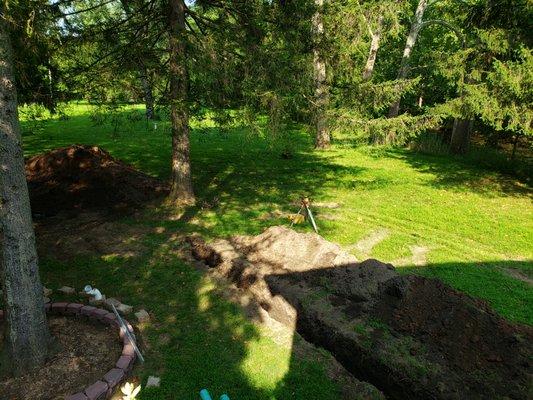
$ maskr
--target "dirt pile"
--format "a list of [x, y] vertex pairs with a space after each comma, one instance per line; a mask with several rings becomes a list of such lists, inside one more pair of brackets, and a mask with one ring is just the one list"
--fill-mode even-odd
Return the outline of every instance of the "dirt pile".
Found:
[[166, 192], [168, 188], [162, 182], [139, 171], [114, 158], [106, 151], [98, 147], [75, 145], [58, 149], [33, 157], [26, 161], [26, 174], [30, 195], [32, 210], [36, 217], [49, 216], [54, 215], [61, 211], [76, 213], [82, 210], [91, 209], [116, 212], [129, 210], [143, 205]]
[[217, 274], [223, 276], [254, 298], [271, 317], [295, 328], [307, 340], [328, 350], [356, 377], [370, 382], [392, 399], [493, 399], [502, 398], [519, 399], [528, 398], [531, 388], [531, 368], [529, 360], [532, 354], [533, 332], [531, 328], [511, 325], [493, 312], [485, 303], [465, 295], [436, 280], [410, 275], [399, 275], [392, 265], [373, 260], [357, 263], [352, 256], [315, 234], [301, 234], [284, 227], [272, 227], [257, 237], [237, 237], [206, 244], [198, 237], [190, 238], [192, 256], [209, 264]]

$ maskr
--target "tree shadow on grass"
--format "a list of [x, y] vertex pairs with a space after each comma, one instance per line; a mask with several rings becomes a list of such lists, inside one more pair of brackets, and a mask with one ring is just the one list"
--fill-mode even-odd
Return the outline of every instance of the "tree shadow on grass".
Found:
[[[207, 387], [217, 400], [222, 393], [228, 393], [231, 399], [265, 400], [270, 399], [312, 399], [315, 384], [335, 388], [318, 366], [302, 360], [292, 373], [300, 388], [275, 389], [278, 382], [284, 377], [292, 349], [279, 347], [259, 332], [258, 327], [250, 322], [239, 307], [225, 299], [221, 292], [222, 289], [176, 256], [176, 243], [152, 236], [145, 239], [150, 242], [151, 250], [139, 258], [105, 257], [86, 257], [64, 262], [44, 257], [41, 263], [41, 275], [46, 286], [56, 288], [65, 285], [81, 288], [87, 284], [92, 284], [109, 297], [115, 297], [139, 309], [144, 308], [151, 314], [152, 320], [142, 330], [140, 336], [146, 364], [142, 366], [138, 364], [133, 373], [145, 379], [149, 375], [161, 376], [162, 380], [161, 388], [143, 390], [139, 399], [196, 399], [200, 390]], [[54, 295], [52, 300], [78, 301], [77, 298]], [[334, 389], [332, 395], [323, 399], [336, 399]], [[308, 380], [313, 384], [301, 383]], [[248, 313], [256, 311], [248, 309]]]
[[[299, 201], [304, 195], [314, 200], [330, 200], [328, 190], [342, 183], [349, 184], [359, 175], [367, 169], [363, 167], [339, 165], [333, 156], [318, 154], [311, 150], [311, 143], [301, 134], [295, 136], [295, 150], [291, 159], [281, 158], [280, 153], [270, 149], [268, 141], [255, 137], [244, 149], [241, 143], [243, 132], [237, 128], [225, 137], [221, 137], [214, 127], [210, 134], [214, 137], [209, 146], [193, 148], [192, 158], [194, 187], [196, 192], [197, 205], [186, 210], [179, 220], [165, 223], [168, 228], [189, 231], [193, 230], [209, 237], [224, 236], [238, 232], [245, 234], [258, 233], [261, 229], [276, 223], [287, 223], [286, 214], [298, 212]], [[268, 216], [277, 213], [277, 217]]]
[[430, 174], [435, 177], [428, 184], [438, 189], [448, 189], [478, 193], [488, 197], [496, 197], [500, 193], [510, 196], [519, 197], [532, 197], [533, 193], [527, 177], [522, 178], [503, 174], [479, 165], [468, 159], [450, 155], [429, 155], [407, 150], [389, 150], [385, 152], [387, 157], [399, 159], [407, 163], [416, 170], [425, 174]]
[[[145, 378], [149, 375], [161, 376], [163, 384], [159, 389], [151, 389], [143, 392], [141, 399], [154, 399], [195, 398], [199, 390], [205, 387], [218, 396], [226, 391], [232, 399], [340, 399], [338, 388], [327, 379], [321, 363], [307, 360], [295, 352], [295, 344], [283, 349], [262, 336], [257, 327], [248, 321], [239, 307], [228, 302], [220, 293], [223, 288], [215, 286], [200, 273], [179, 259], [180, 241], [165, 234], [148, 234], [143, 240], [150, 250], [135, 258], [107, 257], [79, 258], [65, 263], [47, 259], [41, 263], [43, 280], [47, 286], [55, 288], [65, 285], [81, 288], [87, 283], [99, 288], [109, 297], [116, 297], [138, 309], [144, 308], [152, 314], [153, 320], [141, 334], [147, 365], [134, 371]], [[404, 273], [412, 272], [441, 279], [455, 287], [477, 297], [487, 299], [496, 310], [512, 319], [533, 323], [531, 308], [533, 301], [531, 287], [510, 275], [508, 271], [518, 271], [530, 277], [533, 265], [530, 261], [495, 261], [482, 263], [443, 263], [420, 267], [403, 267], [399, 270]], [[259, 310], [247, 309], [248, 314], [257, 314]]]
[[[296, 212], [298, 200], [302, 195], [327, 201], [329, 188], [343, 185], [350, 188], [366, 185], [355, 178], [366, 169], [362, 167], [339, 165], [333, 156], [326, 153], [318, 154], [312, 150], [312, 141], [304, 132], [296, 131], [290, 133], [293, 150], [292, 158], [286, 159], [281, 157], [282, 143], [271, 139], [250, 134], [248, 128], [239, 125], [223, 131], [215, 127], [191, 128], [191, 153], [193, 182], [199, 205], [186, 211], [180, 223], [175, 223], [173, 228], [184, 228], [201, 213], [203, 221], [212, 225], [214, 234], [223, 234], [236, 232], [252, 233], [265, 226], [269, 221], [256, 221], [260, 216], [279, 209], [285, 213]], [[113, 138], [105, 126], [92, 126], [87, 115], [76, 115], [65, 121], [52, 121], [45, 133], [30, 135], [24, 138], [25, 155], [32, 155], [43, 151], [75, 144], [97, 145], [102, 147], [115, 157], [151, 175], [167, 180], [170, 175], [171, 143], [169, 130], [162, 125], [156, 130], [145, 130], [143, 121], [138, 128]], [[196, 224], [193, 229], [209, 231]]]

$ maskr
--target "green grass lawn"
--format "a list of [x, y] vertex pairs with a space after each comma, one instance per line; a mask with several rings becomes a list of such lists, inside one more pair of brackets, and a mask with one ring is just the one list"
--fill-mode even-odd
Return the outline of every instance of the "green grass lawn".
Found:
[[[533, 291], [530, 284], [509, 275], [508, 270], [518, 271], [525, 277], [533, 278], [533, 211], [530, 188], [525, 183], [452, 157], [424, 155], [406, 150], [352, 146], [339, 140], [330, 151], [313, 152], [311, 139], [298, 129], [289, 133], [294, 147], [294, 158], [282, 159], [277, 143], [242, 127], [221, 130], [209, 122], [194, 121], [191, 140], [194, 184], [199, 203], [218, 201], [218, 206], [211, 209], [196, 207], [186, 211], [187, 218], [171, 221], [165, 208], [151, 211], [144, 222], [149, 227], [162, 226], [169, 232], [198, 232], [209, 238], [237, 234], [257, 234], [270, 225], [288, 223], [283, 218], [263, 218], [267, 213], [275, 211], [296, 212], [293, 202], [305, 194], [315, 201], [340, 203], [337, 209], [316, 209], [320, 232], [325, 238], [348, 247], [360, 258], [368, 256], [385, 261], [407, 260], [401, 270], [439, 278], [460, 290], [488, 301], [496, 311], [512, 321], [533, 325]], [[42, 261], [43, 280], [49, 285], [60, 284], [83, 285], [90, 279], [95, 285], [133, 305], [143, 305], [156, 315], [155, 322], [146, 330], [149, 341], [147, 366], [141, 374], [160, 374], [164, 380], [161, 389], [143, 392], [142, 399], [180, 398], [193, 399], [195, 391], [205, 386], [220, 395], [225, 388], [234, 399], [338, 399], [338, 389], [326, 378], [321, 365], [305, 359], [296, 359], [289, 348], [277, 345], [257, 327], [246, 321], [238, 309], [221, 298], [211, 282], [174, 257], [164, 235], [151, 235], [145, 239], [151, 251], [139, 259], [94, 259], [65, 263], [49, 260]], [[117, 133], [110, 124], [96, 125], [90, 120], [88, 105], [69, 105], [67, 120], [54, 119], [38, 124], [23, 119], [25, 156], [30, 156], [51, 149], [76, 143], [100, 145], [115, 156], [150, 174], [166, 180], [170, 171], [170, 135], [167, 122], [149, 123], [124, 118]], [[368, 254], [363, 254], [352, 245], [379, 229], [388, 233]], [[417, 266], [410, 262], [412, 245], [426, 249], [426, 266]], [[139, 107], [128, 107], [123, 115], [141, 114]], [[160, 339], [169, 335], [170, 341]]]

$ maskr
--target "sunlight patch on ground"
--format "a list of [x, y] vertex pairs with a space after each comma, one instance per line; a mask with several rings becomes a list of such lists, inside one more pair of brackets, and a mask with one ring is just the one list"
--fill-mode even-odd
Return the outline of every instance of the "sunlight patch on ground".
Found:
[[[260, 339], [246, 342], [246, 355], [241, 364], [241, 370], [248, 378], [253, 386], [268, 390], [274, 390], [284, 378], [289, 371], [291, 362], [292, 347], [280, 346], [267, 336], [269, 333]], [[271, 368], [274, 364], [277, 368]], [[264, 327], [261, 333], [264, 333]]]

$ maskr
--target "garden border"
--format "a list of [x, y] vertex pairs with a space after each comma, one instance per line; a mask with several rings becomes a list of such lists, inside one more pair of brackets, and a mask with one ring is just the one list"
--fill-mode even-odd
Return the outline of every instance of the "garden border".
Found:
[[[113, 313], [106, 310], [78, 303], [57, 302], [45, 304], [45, 309], [47, 313], [53, 315], [76, 316], [87, 318], [89, 320], [109, 325], [114, 326], [119, 330], [119, 337], [122, 341], [123, 345], [121, 356], [117, 361], [114, 368], [110, 370], [99, 380], [77, 393], [65, 396], [65, 400], [102, 400], [109, 399], [114, 393], [117, 388], [125, 379], [133, 367], [136, 357], [134, 348], [121, 328], [119, 323]], [[0, 309], [0, 322], [4, 317], [4, 312]], [[124, 322], [129, 329], [133, 328], [125, 319]]]

